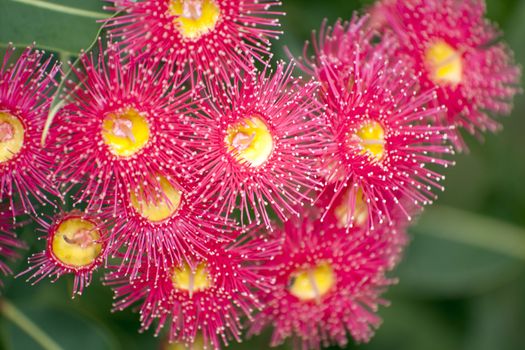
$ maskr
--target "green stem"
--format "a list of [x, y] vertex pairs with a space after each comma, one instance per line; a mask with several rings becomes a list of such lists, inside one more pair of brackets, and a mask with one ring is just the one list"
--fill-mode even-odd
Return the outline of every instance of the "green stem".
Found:
[[28, 318], [15, 306], [8, 301], [4, 299], [1, 303], [1, 311], [7, 319], [17, 326], [26, 333], [33, 338], [34, 341], [40, 345], [43, 349], [48, 350], [62, 350], [62, 348], [52, 339], [45, 333], [34, 323]]

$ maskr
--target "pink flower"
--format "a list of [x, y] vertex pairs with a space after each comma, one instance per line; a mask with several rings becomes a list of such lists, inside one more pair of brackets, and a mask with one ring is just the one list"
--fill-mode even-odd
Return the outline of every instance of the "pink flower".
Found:
[[199, 76], [203, 74], [216, 74], [225, 79], [251, 69], [254, 60], [263, 61], [263, 57], [269, 55], [270, 38], [276, 38], [281, 33], [273, 28], [279, 26], [279, 21], [273, 17], [283, 14], [270, 9], [281, 4], [277, 0], [247, 0], [243, 1], [221, 0], [150, 0], [142, 1], [122, 0], [119, 5], [126, 7], [126, 14], [107, 20], [107, 25], [111, 28], [110, 33], [122, 38], [122, 45], [134, 55], [144, 54], [166, 59], [170, 62], [177, 62], [177, 70], [180, 74], [187, 68]]
[[134, 60], [124, 61], [121, 57], [121, 52], [110, 42], [107, 48], [100, 47], [101, 55], [85, 54], [81, 56], [80, 69], [73, 68], [78, 84], [72, 85], [67, 97], [72, 102], [65, 106], [56, 118], [49, 138], [56, 146], [56, 153], [60, 155], [57, 170], [64, 182], [69, 182], [71, 187], [78, 185], [78, 201], [86, 201], [89, 208], [97, 210], [106, 202], [111, 201], [110, 206], [116, 212], [116, 201], [145, 185], [158, 183], [158, 177], [182, 179], [188, 153], [179, 136], [185, 125], [179, 121], [185, 113], [190, 92], [184, 91], [183, 80], [171, 79], [171, 68], [148, 61], [138, 62]]
[[[434, 105], [445, 105], [447, 109], [445, 121], [446, 125], [455, 125], [479, 136], [479, 132], [496, 131], [501, 126], [492, 117], [498, 114], [509, 114], [512, 109], [512, 98], [518, 92], [521, 70], [514, 62], [510, 49], [499, 40], [501, 33], [489, 22], [484, 18], [486, 8], [483, 0], [456, 1], [452, 0], [387, 0], [379, 3], [375, 11], [381, 15], [400, 41], [399, 54], [402, 60], [412, 63], [416, 70], [422, 72], [418, 79], [423, 89], [435, 88], [438, 97]], [[459, 132], [455, 132], [452, 136], [456, 149], [465, 150], [466, 146]]]
[[7, 198], [12, 211], [19, 207], [26, 212], [35, 212], [35, 208], [28, 198], [32, 196], [41, 204], [49, 202], [47, 198], [48, 194], [58, 194], [53, 184], [51, 166], [53, 162], [53, 156], [41, 146], [41, 134], [48, 115], [53, 90], [56, 84], [55, 76], [60, 69], [52, 62], [52, 58], [45, 58], [42, 53], [31, 48], [27, 48], [16, 62], [9, 64], [15, 48], [9, 47], [0, 66], [0, 200]]
[[[140, 271], [144, 269], [164, 274], [169, 273], [173, 266], [181, 264], [206, 251], [208, 245], [217, 242], [233, 241], [238, 233], [233, 232], [234, 225], [210, 211], [207, 205], [203, 204], [196, 195], [184, 188], [172, 178], [166, 177], [151, 178], [148, 184], [144, 184], [121, 199], [118, 204], [117, 215], [114, 219], [115, 224], [110, 237], [112, 255], [124, 253], [121, 267], [128, 278], [134, 279]], [[109, 220], [113, 220], [113, 212], [105, 213]]]
[[[0, 207], [0, 272], [5, 275], [9, 275], [13, 273], [7, 264], [7, 261], [18, 259], [19, 255], [16, 250], [18, 249], [25, 248], [25, 244], [18, 240], [14, 232], [15, 225], [14, 224], [14, 219], [11, 211], [7, 210], [7, 208]], [[0, 286], [2, 282], [0, 279]]]
[[210, 97], [201, 104], [201, 112], [188, 122], [193, 126], [194, 134], [189, 137], [188, 145], [195, 150], [194, 173], [202, 177], [197, 188], [204, 200], [210, 200], [219, 211], [229, 214], [234, 210], [239, 209], [242, 223], [261, 220], [270, 227], [268, 212], [270, 207], [281, 219], [297, 212], [295, 208], [312, 199], [307, 194], [320, 184], [316, 178], [318, 167], [315, 157], [321, 154], [324, 146], [323, 130], [319, 113], [322, 107], [313, 96], [318, 88], [315, 83], [302, 83], [291, 76], [292, 66], [279, 65], [271, 76], [266, 70], [236, 79], [231, 85], [209, 83]]
[[267, 271], [273, 267], [272, 259], [278, 252], [279, 245], [278, 241], [254, 238], [250, 234], [233, 244], [226, 245], [210, 244], [206, 257], [199, 257], [188, 263], [177, 264], [160, 276], [145, 270], [135, 279], [129, 280], [128, 276], [116, 270], [107, 276], [108, 284], [114, 287], [116, 299], [115, 309], [122, 310], [140, 302], [140, 316], [143, 329], [148, 329], [155, 323], [156, 334], [166, 327], [169, 331], [169, 342], [181, 342], [189, 345], [194, 343], [199, 334], [206, 348], [220, 349], [223, 342], [226, 346], [231, 339], [240, 341], [242, 327], [241, 316], [250, 317], [261, 305], [254, 293], [257, 290], [270, 290], [273, 279]]
[[39, 217], [35, 218], [40, 224], [46, 240], [46, 249], [42, 252], [35, 254], [28, 259], [30, 267], [17, 276], [32, 273], [28, 280], [35, 284], [48, 276], [55, 281], [63, 275], [68, 274], [74, 274], [73, 295], [82, 293], [83, 289], [90, 284], [93, 271], [104, 262], [107, 255], [107, 230], [103, 223], [97, 217], [77, 211], [63, 213], [47, 221]]
[[275, 258], [276, 270], [276, 287], [269, 293], [259, 293], [265, 307], [255, 318], [250, 330], [250, 334], [260, 334], [268, 325], [273, 327], [271, 346], [281, 345], [286, 338], [292, 337], [298, 349], [319, 349], [333, 344], [343, 347], [348, 343], [347, 336], [348, 332], [357, 342], [367, 342], [382, 320], [375, 314], [379, 306], [387, 303], [379, 295], [394, 281], [385, 277], [385, 273], [399, 257], [403, 242], [404, 233], [393, 230], [378, 230], [370, 232], [354, 229], [347, 231], [337, 228], [333, 221], [305, 217], [286, 222], [282, 230], [275, 234], [285, 236], [282, 253]]
[[[325, 180], [334, 186], [324, 192], [331, 199], [327, 201], [327, 209], [333, 208], [338, 200], [346, 201], [341, 209], [341, 216], [346, 216], [346, 225], [374, 228], [379, 224], [410, 218], [414, 211], [435, 198], [434, 189], [444, 189], [439, 183], [443, 178], [434, 165], [447, 166], [453, 163], [440, 157], [453, 153], [447, 142], [448, 127], [431, 125], [443, 109], [439, 107], [428, 107], [435, 102], [435, 94], [431, 91], [421, 91], [418, 86], [418, 77], [404, 61], [395, 60], [390, 56], [395, 45], [390, 36], [384, 36], [380, 43], [372, 44], [372, 32], [364, 29], [363, 20], [356, 18], [349, 23], [337, 22], [333, 28], [322, 27], [318, 41], [314, 40], [315, 57], [301, 61], [302, 68], [308, 73], [313, 74], [322, 86], [319, 98], [326, 104], [326, 123], [329, 134], [330, 145], [321, 161]], [[393, 215], [396, 210], [402, 215]]]

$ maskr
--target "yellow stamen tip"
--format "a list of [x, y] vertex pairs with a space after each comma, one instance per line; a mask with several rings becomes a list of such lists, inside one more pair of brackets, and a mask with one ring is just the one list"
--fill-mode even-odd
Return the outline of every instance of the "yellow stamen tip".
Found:
[[55, 258], [65, 265], [76, 268], [90, 265], [94, 263], [101, 253], [103, 244], [99, 243], [101, 236], [96, 224], [88, 220], [77, 217], [71, 217], [60, 222], [54, 234], [51, 244], [53, 254]]
[[256, 167], [263, 165], [269, 158], [273, 150], [274, 145], [272, 136], [268, 127], [260, 118], [254, 116], [229, 126], [226, 132], [225, 143], [228, 150], [235, 158], [238, 161]]
[[8, 161], [14, 158], [22, 149], [24, 142], [25, 127], [19, 118], [8, 113], [0, 112], [0, 164]]
[[146, 219], [152, 222], [161, 222], [173, 216], [178, 210], [181, 204], [182, 198], [182, 192], [173, 186], [168, 180], [161, 176], [160, 181], [160, 189], [152, 189], [151, 193], [156, 196], [153, 198], [147, 198], [146, 193], [142, 187], [138, 191], [138, 199], [136, 192], [132, 191], [130, 194], [131, 203], [136, 212]]
[[191, 40], [197, 40], [202, 36], [210, 32], [215, 28], [220, 16], [220, 9], [214, 0], [170, 0], [168, 14], [176, 17], [173, 23], [183, 38]]
[[448, 85], [455, 86], [462, 82], [463, 68], [463, 61], [460, 53], [446, 42], [442, 40], [438, 40], [428, 47], [425, 52], [425, 61], [430, 72], [432, 81], [439, 85]]
[[104, 142], [108, 147], [111, 153], [117, 156], [124, 157], [128, 157], [134, 155], [147, 145], [150, 135], [150, 130], [146, 118], [141, 115], [134, 109], [130, 108], [121, 113], [111, 113], [104, 119], [102, 127], [102, 134]]
[[290, 293], [302, 301], [319, 300], [329, 292], [335, 286], [335, 274], [330, 264], [326, 263], [322, 263], [314, 267], [304, 270], [298, 270], [291, 274], [289, 285], [289, 289]]

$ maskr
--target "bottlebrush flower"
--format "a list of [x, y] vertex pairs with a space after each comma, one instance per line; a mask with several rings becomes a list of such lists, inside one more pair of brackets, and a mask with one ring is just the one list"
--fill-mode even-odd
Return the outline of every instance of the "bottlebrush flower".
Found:
[[[119, 2], [126, 10], [126, 14], [106, 20], [112, 35], [122, 38], [122, 45], [134, 55], [144, 54], [164, 58], [171, 62], [177, 62], [177, 69], [180, 74], [188, 67], [190, 72], [196, 72], [198, 76], [202, 74], [218, 74], [223, 79], [228, 79], [232, 75], [251, 69], [254, 60], [262, 61], [264, 56], [269, 55], [270, 38], [276, 38], [281, 33], [273, 28], [279, 26], [279, 21], [273, 17], [283, 14], [270, 9], [280, 5], [280, 1], [266, 0], [247, 0], [243, 1], [221, 0], [152, 0], [142, 1], [124, 0]], [[110, 10], [118, 10], [110, 6]]]
[[[389, 0], [378, 3], [375, 12], [380, 15], [396, 35], [400, 43], [399, 53], [402, 59], [414, 65], [415, 69], [422, 72], [418, 80], [423, 89], [436, 87], [437, 97], [436, 104], [447, 106], [445, 123], [463, 128], [473, 135], [488, 131], [495, 132], [501, 125], [491, 117], [497, 114], [509, 114], [512, 109], [512, 98], [518, 92], [521, 70], [514, 64], [512, 54], [509, 48], [499, 40], [501, 33], [483, 17], [486, 11], [484, 1], [480, 0], [457, 1], [453, 0], [411, 0], [407, 1]], [[465, 150], [466, 146], [459, 132], [455, 132], [453, 139], [456, 149]]]
[[9, 47], [0, 66], [0, 200], [7, 199], [13, 212], [19, 208], [26, 212], [36, 212], [29, 198], [33, 197], [40, 203], [45, 203], [47, 194], [56, 194], [51, 177], [51, 165], [53, 161], [52, 155], [41, 146], [41, 135], [45, 121], [47, 118], [53, 90], [56, 84], [55, 76], [60, 69], [52, 62], [52, 58], [45, 58], [41, 52], [28, 48], [23, 52], [16, 62], [10, 64], [15, 48]]
[[65, 106], [56, 117], [50, 135], [51, 142], [55, 144], [60, 157], [57, 171], [63, 180], [75, 185], [80, 182], [78, 200], [87, 202], [89, 208], [100, 209], [104, 202], [112, 201], [109, 206], [115, 210], [116, 201], [146, 183], [150, 183], [159, 174], [181, 179], [188, 154], [179, 137], [185, 125], [178, 120], [184, 112], [191, 91], [183, 91], [184, 80], [171, 80], [171, 68], [148, 61], [138, 62], [132, 59], [124, 61], [118, 48], [109, 42], [107, 50], [100, 45], [100, 51], [105, 53], [97, 55], [83, 54], [80, 59], [81, 68], [72, 70], [80, 83], [72, 85], [67, 97], [72, 102]]
[[432, 189], [443, 189], [439, 182], [443, 177], [435, 171], [435, 165], [446, 166], [454, 163], [439, 157], [453, 152], [446, 142], [450, 127], [431, 125], [443, 109], [439, 107], [428, 107], [436, 98], [434, 92], [418, 90], [419, 78], [405, 61], [397, 61], [390, 56], [395, 43], [391, 37], [385, 35], [380, 43], [372, 45], [372, 32], [365, 30], [364, 21], [356, 17], [349, 23], [336, 23], [333, 29], [323, 25], [318, 41], [314, 40], [315, 56], [299, 62], [307, 73], [314, 75], [322, 87], [319, 97], [326, 105], [326, 122], [330, 144], [321, 160], [325, 180], [334, 187], [325, 191], [329, 199], [327, 209], [334, 207], [337, 201], [344, 200], [339, 215], [346, 216], [348, 226], [364, 226], [374, 229], [378, 224], [394, 222], [399, 216], [394, 216], [392, 211], [399, 210], [407, 219], [412, 216], [414, 209], [431, 202], [435, 197]]
[[319, 113], [322, 107], [313, 96], [318, 86], [314, 83], [303, 84], [291, 76], [292, 64], [286, 68], [281, 63], [272, 75], [267, 75], [267, 70], [237, 79], [230, 85], [208, 83], [211, 97], [202, 103], [200, 112], [190, 121], [195, 131], [187, 145], [196, 151], [194, 168], [202, 177], [198, 190], [204, 201], [210, 200], [221, 212], [231, 213], [235, 209], [240, 210], [242, 222], [262, 219], [270, 227], [267, 204], [283, 219], [290, 214], [298, 214], [294, 207], [301, 206], [304, 201], [311, 201], [307, 193], [319, 184], [315, 177], [319, 168], [315, 159], [323, 149], [323, 131]]
[[241, 317], [251, 317], [252, 313], [261, 306], [254, 293], [255, 290], [270, 290], [273, 279], [268, 271], [273, 268], [272, 259], [278, 252], [280, 243], [275, 240], [268, 240], [250, 235], [246, 235], [235, 243], [227, 245], [210, 244], [206, 256], [197, 258], [187, 263], [177, 265], [158, 276], [144, 268], [137, 278], [131, 280], [117, 268], [107, 276], [107, 283], [114, 288], [116, 300], [115, 309], [122, 310], [140, 302], [140, 316], [143, 329], [148, 329], [156, 322], [156, 334], [165, 327], [169, 329], [169, 341], [183, 343], [190, 345], [202, 339], [205, 348], [219, 349], [223, 342], [226, 346], [231, 339], [240, 340], [242, 326]]
[[390, 255], [399, 253], [399, 243], [403, 241], [397, 236], [405, 234], [391, 230], [378, 230], [371, 232], [355, 229], [348, 231], [338, 228], [334, 221], [305, 217], [285, 222], [282, 231], [275, 233], [285, 237], [282, 252], [275, 258], [276, 270], [276, 286], [270, 293], [260, 292], [260, 299], [266, 307], [256, 315], [249, 333], [258, 334], [268, 326], [272, 326], [273, 332], [270, 346], [277, 346], [291, 336], [299, 349], [318, 349], [332, 344], [344, 347], [347, 343], [348, 332], [358, 343], [368, 341], [381, 320], [375, 313], [379, 305], [387, 304], [379, 295], [394, 281], [384, 276], [386, 272], [398, 258]]
[[[123, 269], [128, 277], [133, 279], [141, 269], [147, 269], [151, 271], [170, 270], [172, 266], [180, 264], [187, 260], [189, 256], [198, 256], [210, 243], [232, 241], [238, 233], [233, 232], [233, 225], [225, 221], [210, 211], [195, 195], [181, 187], [173, 178], [158, 176], [138, 188], [133, 190], [119, 201], [115, 224], [110, 237], [112, 254], [119, 254], [124, 252], [123, 261]], [[108, 219], [112, 219], [113, 214], [109, 213]]]
[[50, 220], [35, 218], [40, 224], [46, 240], [46, 249], [42, 252], [32, 255], [28, 260], [30, 267], [18, 275], [31, 274], [27, 281], [32, 281], [34, 285], [46, 277], [52, 278], [54, 282], [64, 274], [74, 274], [73, 295], [82, 293], [83, 289], [90, 284], [93, 271], [104, 262], [107, 252], [107, 232], [103, 223], [96, 217], [77, 211], [67, 213], [63, 213]]
[[[20, 249], [26, 247], [22, 242], [18, 240], [14, 232], [13, 233], [14, 226], [12, 213], [5, 208], [0, 207], [0, 272], [6, 275], [10, 275], [12, 272], [7, 264], [7, 260], [13, 260], [19, 258], [19, 255], [16, 251], [16, 249]], [[1, 279], [0, 284], [1, 286]]]

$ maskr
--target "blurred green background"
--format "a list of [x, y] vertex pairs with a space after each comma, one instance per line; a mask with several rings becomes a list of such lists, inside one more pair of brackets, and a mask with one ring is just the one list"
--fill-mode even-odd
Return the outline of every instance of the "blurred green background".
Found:
[[[434, 206], [428, 209], [411, 231], [412, 242], [401, 265], [393, 274], [401, 281], [386, 294], [392, 305], [379, 311], [385, 322], [370, 343], [365, 345], [350, 345], [348, 349], [379, 350], [395, 349], [410, 350], [521, 350], [525, 348], [525, 95], [516, 97], [514, 114], [503, 120], [504, 131], [496, 135], [488, 135], [482, 144], [469, 137], [470, 154], [456, 156], [457, 166], [446, 171], [446, 190]], [[65, 349], [159, 349], [161, 342], [150, 333], [138, 334], [138, 316], [130, 311], [110, 314], [111, 292], [100, 284], [98, 275], [93, 284], [81, 298], [70, 299], [72, 280], [64, 277], [54, 285], [47, 280], [34, 287], [27, 286], [23, 278], [6, 280], [3, 296], [23, 312]], [[8, 41], [24, 47], [36, 40], [39, 47], [53, 51], [67, 59], [92, 42], [100, 26], [95, 21], [103, 17], [101, 0], [0, 0], [0, 45], [2, 53]], [[349, 19], [353, 11], [372, 1], [342, 0], [282, 0], [287, 15], [282, 20], [283, 37], [273, 45], [277, 55], [283, 57], [282, 45], [286, 45], [295, 53], [300, 53], [304, 40], [309, 39], [311, 30], [318, 28], [325, 17], [332, 22], [338, 18]], [[525, 63], [525, 0], [488, 0], [488, 17], [499, 24], [516, 55], [516, 61]], [[0, 321], [0, 349], [39, 349], [38, 345], [17, 327], [1, 316]], [[239, 344], [232, 344], [231, 349], [267, 349], [268, 334]], [[42, 248], [42, 242], [35, 242], [35, 226], [26, 226], [22, 233], [32, 246]], [[22, 271], [26, 263], [24, 259], [13, 266], [16, 273]]]

